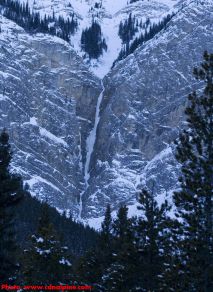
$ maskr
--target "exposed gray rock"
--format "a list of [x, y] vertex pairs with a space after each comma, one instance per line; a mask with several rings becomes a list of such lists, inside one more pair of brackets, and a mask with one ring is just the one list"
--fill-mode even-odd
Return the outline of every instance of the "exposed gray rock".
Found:
[[91, 130], [94, 120], [94, 116], [97, 98], [101, 90], [101, 84], [97, 77], [91, 74], [70, 46], [60, 39], [42, 35], [38, 35], [33, 37], [28, 35], [20, 28], [4, 18], [1, 18], [0, 61], [0, 125], [8, 129], [13, 146], [14, 156], [13, 168], [21, 174], [30, 186], [31, 193], [42, 199], [47, 199], [49, 203], [60, 209], [71, 209], [75, 216], [77, 216], [79, 207], [79, 195], [83, 186], [82, 163], [85, 158], [85, 141], [87, 133]]
[[111, 204], [113, 209], [117, 209], [121, 203], [129, 204], [135, 202], [136, 192], [143, 186], [147, 185], [152, 188], [153, 183], [157, 194], [170, 192], [177, 187], [178, 167], [173, 155], [173, 141], [178, 136], [179, 130], [184, 124], [184, 110], [186, 103], [186, 97], [193, 89], [197, 89], [203, 86], [194, 80], [192, 73], [193, 67], [201, 61], [204, 50], [212, 51], [213, 35], [213, 1], [192, 1], [184, 7], [180, 6], [178, 12], [165, 29], [123, 61], [118, 64], [104, 79], [105, 89], [101, 112], [101, 117], [98, 129], [97, 138], [90, 168], [91, 174], [90, 186], [84, 196], [84, 217], [97, 217], [103, 213], [107, 203]]

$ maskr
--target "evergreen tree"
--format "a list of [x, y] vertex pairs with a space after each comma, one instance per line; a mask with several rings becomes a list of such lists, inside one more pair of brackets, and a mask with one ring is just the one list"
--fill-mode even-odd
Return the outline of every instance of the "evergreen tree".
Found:
[[99, 250], [95, 246], [91, 251], [87, 252], [77, 263], [75, 269], [75, 278], [79, 285], [92, 285], [93, 289], [93, 291], [104, 291], [101, 283], [102, 275], [102, 271], [101, 258], [99, 254]]
[[15, 207], [23, 198], [26, 191], [24, 190], [22, 181], [21, 177], [10, 172], [10, 165], [12, 157], [11, 148], [9, 142], [9, 136], [4, 129], [0, 136], [0, 283], [9, 283], [13, 281], [15, 277], [17, 268], [16, 242], [14, 224], [15, 211]]
[[139, 273], [139, 267], [137, 257], [137, 251], [134, 236], [133, 223], [133, 219], [128, 219], [128, 209], [125, 205], [119, 209], [118, 213], [117, 218], [113, 223], [113, 231], [114, 239], [112, 243], [113, 248], [112, 253], [112, 260], [110, 264], [103, 274], [103, 287], [105, 287], [106, 291], [135, 291], [137, 284], [138, 277]]
[[103, 50], [107, 51], [107, 47], [105, 39], [102, 36], [101, 28], [99, 24], [95, 21], [93, 21], [91, 27], [88, 28], [82, 31], [81, 42], [81, 47], [88, 55], [90, 59], [96, 59], [102, 55], [103, 54]]
[[138, 25], [139, 27], [138, 21], [137, 21], [135, 16], [132, 17], [132, 15], [130, 12], [128, 19], [123, 22], [121, 21], [119, 25], [119, 29], [118, 34], [122, 40], [123, 44], [129, 43], [130, 39], [131, 41], [133, 37], [138, 30]]
[[111, 209], [110, 205], [108, 205], [105, 213], [105, 217], [103, 221], [101, 226], [102, 226], [99, 243], [100, 250], [108, 252], [110, 251], [110, 249], [112, 241], [112, 224]]
[[140, 205], [137, 209], [141, 210], [143, 215], [137, 220], [137, 232], [138, 252], [139, 254], [138, 259], [140, 263], [140, 269], [141, 271], [139, 279], [140, 288], [145, 290], [143, 291], [169, 291], [177, 283], [173, 283], [171, 275], [174, 270], [175, 247], [174, 243], [176, 240], [175, 231], [178, 226], [177, 222], [171, 219], [168, 214], [172, 207], [168, 204], [167, 200], [159, 206], [153, 193], [143, 189], [139, 197], [139, 201]]
[[203, 62], [200, 69], [196, 68], [194, 72], [196, 79], [203, 83], [205, 86], [203, 93], [199, 95], [195, 92], [188, 96], [188, 106], [185, 112], [187, 117], [188, 129], [184, 130], [177, 141], [177, 159], [181, 164], [182, 175], [180, 179], [181, 187], [181, 191], [175, 193], [174, 198], [177, 209], [177, 215], [181, 218], [182, 226], [180, 234], [183, 239], [180, 243], [180, 247], [182, 251], [182, 275], [183, 291], [213, 291], [213, 246], [212, 235], [213, 230], [212, 226], [213, 210], [212, 206], [213, 196], [213, 54], [209, 54], [205, 51]]
[[145, 28], [145, 32], [140, 34], [140, 36], [135, 38], [130, 44], [130, 41], [138, 30], [138, 26], [136, 21], [134, 17], [133, 20], [130, 16], [129, 18], [130, 19], [123, 24], [121, 21], [119, 28], [119, 35], [123, 41], [124, 46], [123, 47], [119, 53], [118, 57], [114, 62], [112, 68], [116, 63], [116, 62], [125, 58], [130, 54], [134, 52], [137, 48], [154, 37], [159, 32], [166, 27], [167, 23], [171, 20], [174, 15], [174, 14], [171, 15], [169, 14], [161, 20], [158, 24], [154, 24], [152, 25], [151, 26], [150, 21], [149, 17], [143, 25], [141, 22], [140, 27], [141, 27]]
[[76, 272], [78, 281], [85, 284], [91, 284], [95, 290], [100, 291], [105, 291], [102, 282], [102, 277], [105, 271], [110, 264], [112, 260], [112, 243], [113, 245], [112, 236], [112, 225], [111, 210], [110, 205], [108, 205], [105, 213], [105, 217], [102, 223], [102, 227], [99, 239], [95, 248], [89, 252], [82, 258], [78, 264]]
[[24, 284], [29, 283], [34, 283], [40, 285], [46, 285], [51, 284], [55, 285], [60, 284], [67, 284], [72, 278], [72, 267], [69, 254], [66, 246], [61, 246], [60, 242], [59, 237], [50, 221], [48, 211], [48, 207], [46, 203], [43, 203], [42, 213], [39, 222], [37, 233], [31, 236], [32, 243], [30, 248], [25, 251], [23, 259], [22, 271]]
[[[48, 213], [55, 230], [60, 236], [61, 242], [63, 246], [67, 246], [71, 254], [77, 257], [81, 256], [89, 250], [96, 245], [99, 234], [93, 229], [80, 223], [73, 220], [64, 215], [59, 214], [57, 210], [53, 207], [47, 205], [48, 209]], [[37, 199], [29, 194], [16, 206], [16, 227], [17, 241], [20, 246], [24, 249], [28, 249], [30, 245], [29, 234], [36, 234], [38, 227], [38, 221], [41, 215], [41, 211], [43, 207], [43, 203], [42, 203]]]
[[52, 35], [56, 35], [61, 38], [69, 42], [70, 40], [70, 35], [74, 34], [78, 26], [78, 23], [74, 13], [71, 16], [71, 20], [69, 17], [66, 21], [61, 15], [58, 19], [55, 17], [54, 10], [52, 16], [44, 16], [44, 18], [41, 18], [40, 13], [36, 12], [31, 12], [28, 3], [19, 3], [19, 1], [11, 0], [0, 0], [0, 4], [3, 8], [2, 10], [5, 17], [14, 21], [28, 32], [33, 33], [41, 32], [44, 33], [48, 33]]

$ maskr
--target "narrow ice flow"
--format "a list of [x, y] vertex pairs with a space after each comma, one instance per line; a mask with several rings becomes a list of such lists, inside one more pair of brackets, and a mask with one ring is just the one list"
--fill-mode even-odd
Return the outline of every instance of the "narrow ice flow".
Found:
[[82, 198], [85, 191], [88, 187], [89, 186], [88, 182], [90, 177], [89, 169], [91, 158], [93, 152], [96, 139], [97, 128], [100, 120], [100, 108], [103, 97], [104, 91], [105, 89], [102, 81], [101, 80], [102, 90], [98, 98], [96, 108], [95, 119], [94, 126], [89, 135], [86, 141], [86, 160], [84, 169], [84, 173], [85, 189], [80, 193], [79, 204], [79, 212], [78, 219], [81, 220], [82, 216]]
[[86, 159], [84, 172], [84, 176], [86, 188], [88, 188], [88, 183], [90, 176], [89, 169], [91, 158], [93, 152], [96, 139], [97, 128], [99, 123], [100, 117], [100, 106], [103, 98], [103, 94], [105, 89], [102, 81], [102, 90], [98, 98], [97, 104], [96, 107], [95, 121], [94, 126], [89, 135], [86, 142]]
[[82, 202], [82, 197], [84, 192], [83, 190], [80, 194], [79, 203], [79, 207], [78, 220], [81, 221], [82, 217], [82, 211], [83, 207]]

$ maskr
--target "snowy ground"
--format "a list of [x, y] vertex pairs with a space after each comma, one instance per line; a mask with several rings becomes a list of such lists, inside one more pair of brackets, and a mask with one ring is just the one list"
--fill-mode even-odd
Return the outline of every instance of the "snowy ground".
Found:
[[[87, 224], [92, 228], [93, 228], [98, 231], [102, 230], [101, 229], [101, 225], [104, 219], [104, 216], [101, 217], [88, 219], [83, 222], [84, 223], [87, 225]], [[127, 206], [128, 208], [128, 214], [129, 218], [134, 217], [138, 217], [142, 216], [142, 213], [140, 209], [139, 211], [137, 207], [141, 205], [137, 202], [135, 204]], [[156, 199], [159, 205], [160, 205], [165, 202], [165, 199], [166, 197], [171, 204], [171, 200], [173, 192], [174, 191], [170, 191], [170, 193], [166, 195], [165, 193], [160, 194]], [[113, 219], [116, 218], [117, 214], [117, 211], [113, 211], [112, 214], [111, 213]], [[171, 217], [174, 217], [175, 212], [174, 212], [173, 208], [169, 213]]]
[[[132, 173], [127, 173], [127, 178], [123, 183], [127, 184], [129, 183], [130, 184], [135, 181], [135, 187], [138, 180], [138, 185], [139, 183], [142, 189], [144, 185], [146, 185], [147, 178], [147, 174], [149, 173], [151, 169], [156, 167], [156, 165], [160, 164], [158, 163], [167, 159], [172, 155], [172, 151], [171, 147], [167, 147], [167, 148], [163, 150], [158, 154], [151, 160], [148, 162], [144, 169], [144, 172], [139, 176]], [[155, 199], [160, 207], [166, 200], [167, 200], [172, 207], [171, 212], [170, 210], [169, 215], [173, 218], [175, 213], [173, 201], [173, 195], [174, 191], [178, 191], [178, 185], [174, 185], [173, 189], [168, 191], [168, 192], [164, 189], [163, 188], [161, 192], [159, 192], [155, 198]], [[131, 204], [127, 205], [128, 209], [128, 214], [129, 218], [136, 216], [136, 217], [141, 216], [142, 216], [142, 212], [137, 208], [140, 204], [134, 198], [134, 200]], [[101, 224], [104, 218], [104, 216], [101, 217], [93, 218], [83, 221], [84, 223], [97, 230], [101, 230]], [[117, 212], [118, 211], [112, 211], [112, 218], [116, 218]], [[171, 174], [174, 172], [172, 170], [169, 166]], [[123, 177], [121, 177], [121, 182], [122, 184]], [[136, 187], [135, 191], [137, 192], [138, 188]], [[131, 187], [134, 187], [134, 183], [133, 186]]]

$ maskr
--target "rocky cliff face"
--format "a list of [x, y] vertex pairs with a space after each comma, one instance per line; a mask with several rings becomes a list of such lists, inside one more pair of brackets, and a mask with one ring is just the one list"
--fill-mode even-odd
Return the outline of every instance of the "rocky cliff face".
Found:
[[50, 204], [62, 210], [71, 210], [75, 218], [81, 215], [85, 219], [103, 216], [106, 204], [110, 203], [115, 211], [122, 202], [130, 205], [136, 203], [136, 194], [142, 186], [148, 186], [156, 192], [159, 197], [169, 196], [177, 186], [178, 166], [174, 158], [174, 150], [173, 141], [178, 135], [180, 128], [184, 127], [184, 111], [186, 100], [186, 95], [194, 89], [198, 89], [203, 86], [194, 81], [192, 74], [192, 68], [201, 61], [204, 50], [212, 51], [213, 33], [213, 1], [199, 1], [181, 1], [176, 8], [176, 13], [165, 29], [123, 61], [119, 62], [108, 74], [102, 82], [92, 74], [70, 45], [59, 39], [45, 35], [30, 36], [12, 22], [1, 16], [0, 53], [0, 125], [7, 128], [10, 134], [14, 155], [13, 169], [21, 174], [29, 185], [32, 194], [42, 199], [47, 199]]
[[193, 89], [198, 89], [203, 85], [195, 82], [192, 72], [193, 67], [201, 61], [204, 50], [212, 51], [213, 35], [212, 25], [213, 21], [213, 1], [191, 1], [179, 6], [179, 10], [166, 29], [136, 51], [125, 60], [117, 65], [104, 79], [105, 89], [103, 101], [101, 107], [101, 117], [98, 129], [97, 138], [90, 168], [92, 176], [89, 187], [84, 197], [85, 217], [96, 216], [103, 213], [103, 209], [109, 202], [116, 210], [121, 203], [133, 203], [136, 199], [136, 193], [141, 187], [146, 185], [152, 189], [160, 196], [169, 195], [177, 187], [178, 165], [174, 158], [173, 140], [177, 137], [180, 128], [184, 127], [184, 110], [187, 96]]
[[1, 90], [0, 101], [0, 124], [9, 130], [15, 158], [13, 168], [21, 174], [30, 187], [31, 193], [42, 199], [47, 199], [49, 203], [60, 209], [70, 209], [77, 217], [79, 210], [79, 199], [83, 181], [82, 168], [85, 158], [85, 136], [91, 129], [94, 122], [94, 114], [98, 96], [101, 89], [100, 81], [89, 72], [87, 68], [69, 45], [57, 38], [53, 38], [49, 36], [39, 35], [33, 37], [28, 35], [18, 26], [2, 17], [1, 22], [0, 57], [0, 86]]

